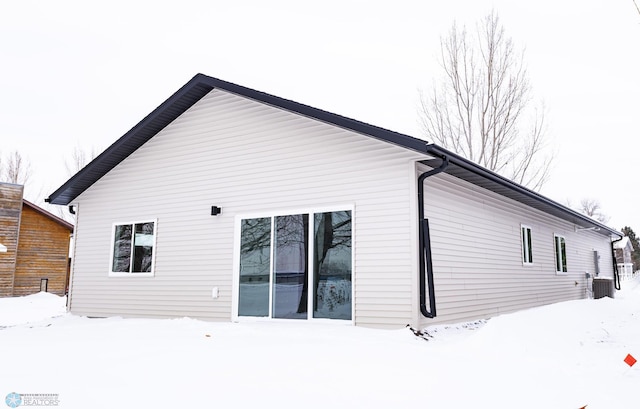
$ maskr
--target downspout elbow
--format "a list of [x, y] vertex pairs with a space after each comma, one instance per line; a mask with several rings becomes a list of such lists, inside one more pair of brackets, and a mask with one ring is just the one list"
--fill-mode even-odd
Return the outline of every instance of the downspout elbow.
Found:
[[620, 238], [616, 240], [612, 240], [611, 243], [612, 260], [613, 264], [613, 272], [614, 286], [616, 290], [620, 290], [621, 288], [618, 268], [615, 251], [614, 244], [622, 240], [625, 236], [620, 236]]
[[[424, 182], [426, 178], [433, 176], [444, 171], [449, 165], [449, 159], [445, 156], [441, 156], [442, 162], [440, 166], [423, 173], [418, 178], [418, 213], [419, 249], [420, 253], [419, 268], [419, 297], [420, 311], [423, 316], [427, 318], [436, 318], [436, 313], [435, 288], [434, 284], [429, 225], [425, 217], [424, 190]], [[427, 288], [428, 287], [429, 306], [427, 309]]]

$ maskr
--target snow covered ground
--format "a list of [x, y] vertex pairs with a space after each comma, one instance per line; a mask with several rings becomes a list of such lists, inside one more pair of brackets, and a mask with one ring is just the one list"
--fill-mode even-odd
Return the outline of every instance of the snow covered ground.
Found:
[[623, 361], [628, 353], [640, 359], [640, 281], [627, 282], [614, 299], [586, 300], [566, 302], [476, 322], [429, 328], [430, 341], [417, 337], [409, 330], [376, 330], [340, 325], [275, 322], [250, 324], [212, 323], [190, 319], [160, 320], [134, 319], [90, 319], [65, 313], [64, 298], [45, 293], [19, 298], [0, 299], [0, 398], [22, 399], [21, 407], [31, 403], [57, 403], [60, 408], [249, 408], [265, 407], [292, 408], [536, 408], [603, 409], [640, 407], [640, 363], [631, 367]]

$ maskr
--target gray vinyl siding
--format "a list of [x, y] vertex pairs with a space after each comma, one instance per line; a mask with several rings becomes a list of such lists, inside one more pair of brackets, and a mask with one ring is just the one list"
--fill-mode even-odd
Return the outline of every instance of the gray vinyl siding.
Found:
[[[90, 316], [191, 317], [228, 322], [232, 316], [232, 288], [235, 217], [239, 215], [350, 205], [354, 207], [354, 322], [359, 325], [398, 326], [410, 322], [417, 316], [415, 297], [408, 295], [415, 291], [415, 207], [407, 204], [414, 202], [414, 162], [420, 155], [402, 148], [218, 90], [214, 90], [206, 96], [78, 197], [78, 213], [72, 287], [71, 312]], [[154, 277], [109, 277], [112, 223], [144, 221], [157, 218]], [[221, 206], [222, 215], [210, 216], [211, 205]], [[220, 298], [211, 298], [212, 287], [219, 287]]]
[[[472, 320], [565, 300], [584, 298], [589, 284], [584, 273], [594, 274], [593, 250], [599, 251], [601, 275], [612, 275], [612, 259], [608, 238], [593, 231], [576, 232], [574, 225], [448, 175], [440, 174], [425, 180], [426, 216], [430, 222], [438, 317], [434, 320], [420, 319], [418, 309], [416, 174], [415, 161], [425, 158], [406, 149], [216, 89], [202, 99], [79, 196], [74, 203], [78, 205], [70, 307], [73, 313], [91, 316], [188, 317], [224, 321], [231, 320], [237, 217], [256, 217], [312, 211], [316, 209], [353, 210], [353, 302], [355, 306], [354, 323], [358, 325], [388, 327]], [[109, 277], [113, 223], [132, 223], [157, 219], [154, 277]], [[560, 276], [555, 272], [554, 233], [566, 237], [568, 273]], [[522, 223], [532, 228], [533, 264], [523, 266], [520, 232]], [[214, 217], [209, 214], [212, 205], [222, 207], [222, 214]], [[212, 288], [219, 288], [219, 299], [211, 298]]]
[[[425, 215], [429, 218], [438, 316], [435, 320], [422, 318], [423, 325], [447, 322], [460, 322], [507, 313], [523, 309], [562, 301], [585, 298], [589, 282], [584, 273], [595, 274], [593, 251], [599, 251], [601, 275], [612, 276], [612, 257], [608, 237], [592, 231], [576, 232], [574, 225], [448, 175], [441, 174], [427, 179], [425, 186]], [[554, 233], [566, 237], [568, 272], [564, 275], [556, 275], [554, 241]], [[524, 265], [522, 260], [521, 227], [522, 223], [532, 228], [533, 265]]]

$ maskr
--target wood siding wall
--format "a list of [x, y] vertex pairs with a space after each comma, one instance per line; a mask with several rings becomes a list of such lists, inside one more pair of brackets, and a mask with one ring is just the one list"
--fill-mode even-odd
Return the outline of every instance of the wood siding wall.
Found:
[[20, 218], [22, 206], [23, 187], [19, 185], [15, 185], [6, 183], [0, 183], [0, 243], [7, 247], [7, 252], [0, 254], [0, 298], [13, 295], [14, 276], [16, 264], [17, 249], [19, 234]]
[[[415, 295], [415, 208], [407, 205], [415, 202], [414, 162], [420, 155], [399, 147], [214, 89], [205, 97], [77, 198], [76, 248], [72, 277], [71, 312], [93, 316], [191, 317], [228, 321], [232, 315], [233, 252], [238, 238], [234, 236], [235, 218], [244, 215], [348, 205], [353, 205], [355, 324], [400, 327], [417, 317]], [[112, 226], [116, 222], [132, 222], [157, 218], [155, 277], [108, 277]], [[209, 214], [212, 205], [220, 206], [223, 214], [213, 217]], [[211, 298], [212, 287], [219, 288], [220, 298]]]
[[20, 226], [20, 237], [18, 248], [13, 296], [21, 296], [40, 292], [40, 283], [42, 278], [48, 278], [48, 292], [61, 296], [65, 294], [68, 274], [68, 259], [71, 230], [25, 205], [23, 208]]
[[[423, 325], [447, 322], [458, 322], [492, 316], [556, 302], [585, 298], [590, 284], [584, 273], [595, 274], [594, 250], [599, 251], [601, 276], [613, 276], [612, 255], [609, 238], [593, 231], [576, 232], [574, 225], [448, 175], [441, 174], [427, 179], [425, 183], [425, 213], [430, 225], [438, 318], [434, 319], [421, 318]], [[562, 275], [556, 274], [554, 244], [554, 233], [566, 237], [568, 273]], [[532, 228], [533, 265], [523, 265], [522, 257], [521, 223]]]

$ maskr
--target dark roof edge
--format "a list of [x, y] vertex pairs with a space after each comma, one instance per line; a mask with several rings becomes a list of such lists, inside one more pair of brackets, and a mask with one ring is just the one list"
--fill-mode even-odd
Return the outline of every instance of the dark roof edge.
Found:
[[514, 182], [479, 165], [461, 156], [434, 144], [428, 144], [426, 151], [430, 154], [440, 157], [447, 156], [450, 162], [458, 166], [519, 193], [534, 200], [555, 208], [566, 215], [583, 221], [587, 226], [583, 227], [593, 227], [598, 228], [600, 232], [605, 231], [615, 236], [624, 237], [621, 233], [587, 216], [558, 203], [536, 192]]
[[166, 126], [196, 103], [212, 89], [216, 88], [314, 119], [401, 146], [401, 147], [423, 153], [427, 142], [423, 140], [362, 122], [296, 102], [201, 74], [197, 74], [177, 91], [82, 169], [49, 196], [45, 201], [53, 204], [66, 205], [70, 203], [79, 195]]
[[195, 78], [200, 77], [204, 83], [208, 84], [213, 88], [217, 88], [278, 108], [346, 129], [395, 144], [405, 148], [424, 153], [424, 149], [428, 142], [411, 136], [373, 125], [337, 114], [270, 94], [245, 87], [201, 74], [198, 74]]
[[[96, 157], [88, 164], [69, 179], [48, 197], [44, 201], [52, 204], [67, 205], [81, 193], [121, 162], [124, 158], [120, 159], [117, 163], [104, 165], [109, 160], [111, 155], [118, 151], [129, 139], [144, 127], [155, 119], [161, 116], [164, 111], [174, 104], [200, 81], [199, 74], [195, 76], [150, 113], [121, 137], [112, 144]], [[77, 194], [73, 194], [70, 198], [66, 195], [61, 198], [64, 193], [66, 193], [80, 181], [84, 181], [89, 178], [92, 182]], [[135, 149], [125, 156], [125, 158], [135, 151]]]
[[201, 74], [197, 74], [177, 91], [60, 187], [45, 200], [53, 204], [67, 205], [98, 180], [211, 91], [216, 88], [278, 108], [317, 120], [425, 154], [437, 156], [445, 155], [457, 166], [499, 185], [527, 198], [550, 207], [563, 214], [567, 220], [579, 220], [587, 225], [621, 237], [620, 233], [597, 221], [568, 208], [443, 148], [420, 139], [372, 125], [336, 114], [269, 94]]

